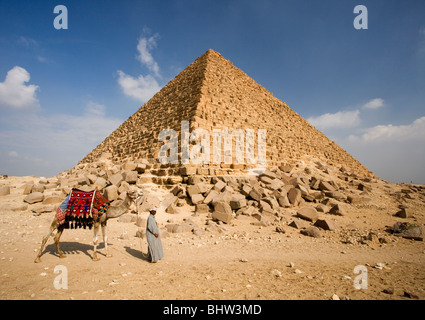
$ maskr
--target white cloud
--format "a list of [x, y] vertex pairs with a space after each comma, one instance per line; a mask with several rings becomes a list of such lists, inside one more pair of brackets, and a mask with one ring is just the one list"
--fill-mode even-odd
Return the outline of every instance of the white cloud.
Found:
[[403, 141], [410, 140], [414, 141], [421, 140], [425, 140], [425, 117], [421, 117], [410, 123], [412, 124], [395, 126], [390, 124], [388, 125], [380, 125], [364, 130], [366, 131], [361, 137], [362, 140], [366, 142], [381, 141]]
[[[160, 36], [156, 34], [150, 37], [144, 36], [139, 39], [137, 47], [138, 54], [137, 58], [141, 63], [147, 67], [151, 74], [143, 75], [136, 77], [131, 76], [120, 70], [118, 70], [118, 82], [124, 94], [142, 103], [146, 102], [157, 92], [162, 89], [157, 80], [161, 78], [159, 71], [159, 66], [152, 56], [151, 51], [157, 45], [156, 41]], [[143, 32], [145, 34], [151, 32], [145, 28]]]
[[317, 117], [311, 117], [306, 120], [317, 128], [321, 130], [325, 129], [340, 128], [349, 128], [358, 126], [360, 123], [359, 110], [352, 111], [342, 111], [335, 113], [328, 113], [321, 115]]
[[36, 96], [36, 92], [39, 87], [35, 85], [25, 85], [30, 79], [30, 75], [28, 71], [21, 67], [17, 66], [8, 71], [4, 82], [0, 82], [0, 107], [7, 107], [19, 109], [27, 108], [31, 108], [38, 107], [39, 103]]
[[[12, 114], [6, 119], [0, 119], [12, 125], [10, 129], [0, 131], [0, 150], [14, 150], [5, 153], [9, 156], [9, 160], [0, 154], [0, 167], [8, 172], [12, 170], [18, 174], [44, 175], [45, 171], [55, 175], [61, 171], [72, 168], [80, 160], [115, 130], [124, 120], [108, 117], [105, 106], [89, 100], [82, 115], [56, 114], [45, 116], [35, 112]], [[6, 162], [13, 158], [14, 162]]]
[[382, 107], [386, 104], [384, 104], [384, 100], [380, 98], [376, 98], [371, 100], [362, 106], [363, 109], [377, 109]]
[[125, 94], [143, 103], [147, 102], [153, 95], [161, 89], [161, 88], [157, 81], [153, 76], [149, 75], [145, 76], [141, 75], [137, 78], [130, 76], [119, 70], [118, 73], [119, 77], [118, 81], [124, 93]]
[[140, 62], [148, 67], [149, 70], [154, 73], [154, 75], [158, 77], [159, 75], [159, 67], [156, 61], [154, 60], [150, 51], [155, 47], [156, 47], [156, 39], [159, 37], [157, 33], [153, 36], [148, 38], [144, 37], [140, 38], [137, 47], [139, 54], [137, 57]]

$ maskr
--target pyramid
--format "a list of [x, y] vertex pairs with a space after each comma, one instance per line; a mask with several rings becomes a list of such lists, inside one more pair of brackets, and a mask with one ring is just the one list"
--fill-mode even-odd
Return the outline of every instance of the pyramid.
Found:
[[[284, 164], [296, 164], [306, 158], [319, 160], [336, 167], [341, 166], [359, 175], [373, 175], [367, 168], [310, 124], [286, 104], [277, 98], [217, 52], [209, 49], [173, 79], [91, 152], [78, 163], [81, 164], [95, 162], [104, 154], [110, 154], [115, 162], [147, 160], [155, 167], [160, 168], [169, 167], [171, 174], [178, 174], [182, 167], [188, 167], [182, 164], [182, 121], [189, 121], [190, 132], [199, 128], [206, 130], [212, 134], [213, 130], [253, 130], [257, 138], [260, 130], [266, 130], [266, 167], [275, 168]], [[165, 142], [157, 139], [162, 129], [173, 129], [179, 137], [179, 164], [161, 165], [158, 159], [160, 150]], [[211, 154], [209, 163], [198, 165], [205, 172], [230, 173], [255, 167], [255, 164], [245, 163], [214, 162]], [[259, 155], [259, 142], [255, 151]], [[235, 160], [235, 151], [231, 158]]]

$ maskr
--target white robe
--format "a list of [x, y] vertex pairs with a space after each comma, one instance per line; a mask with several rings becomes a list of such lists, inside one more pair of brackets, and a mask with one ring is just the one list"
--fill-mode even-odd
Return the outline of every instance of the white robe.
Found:
[[[159, 230], [154, 215], [150, 214], [147, 221], [146, 233], [148, 245], [148, 255], [152, 262], [154, 262], [158, 261], [163, 258], [163, 251], [161, 239], [159, 234]], [[153, 234], [158, 234], [158, 237], [154, 237], [156, 236]]]

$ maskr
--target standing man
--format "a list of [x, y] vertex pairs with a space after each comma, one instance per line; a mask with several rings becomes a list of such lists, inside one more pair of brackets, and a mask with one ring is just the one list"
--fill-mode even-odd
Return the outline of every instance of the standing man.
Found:
[[163, 250], [158, 228], [155, 217], [157, 209], [153, 206], [150, 210], [150, 214], [147, 221], [146, 233], [148, 245], [148, 256], [151, 262], [155, 263], [160, 261], [163, 257]]

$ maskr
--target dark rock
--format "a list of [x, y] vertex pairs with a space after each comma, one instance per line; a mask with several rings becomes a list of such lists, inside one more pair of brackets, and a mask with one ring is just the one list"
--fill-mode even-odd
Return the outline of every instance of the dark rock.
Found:
[[407, 239], [413, 239], [419, 241], [423, 241], [423, 234], [422, 230], [420, 226], [414, 223], [402, 222], [398, 222], [394, 224], [393, 229], [393, 234], [397, 236], [400, 236]]
[[337, 229], [338, 227], [338, 225], [336, 221], [327, 219], [319, 219], [315, 222], [314, 226], [321, 228], [324, 230], [327, 230], [332, 231]]
[[315, 208], [309, 207], [304, 207], [297, 211], [297, 216], [305, 220], [310, 221], [314, 223], [319, 217], [319, 215]]
[[301, 234], [312, 237], [316, 238], [320, 238], [321, 237], [321, 233], [319, 229], [317, 227], [311, 226], [310, 227], [300, 230]]

